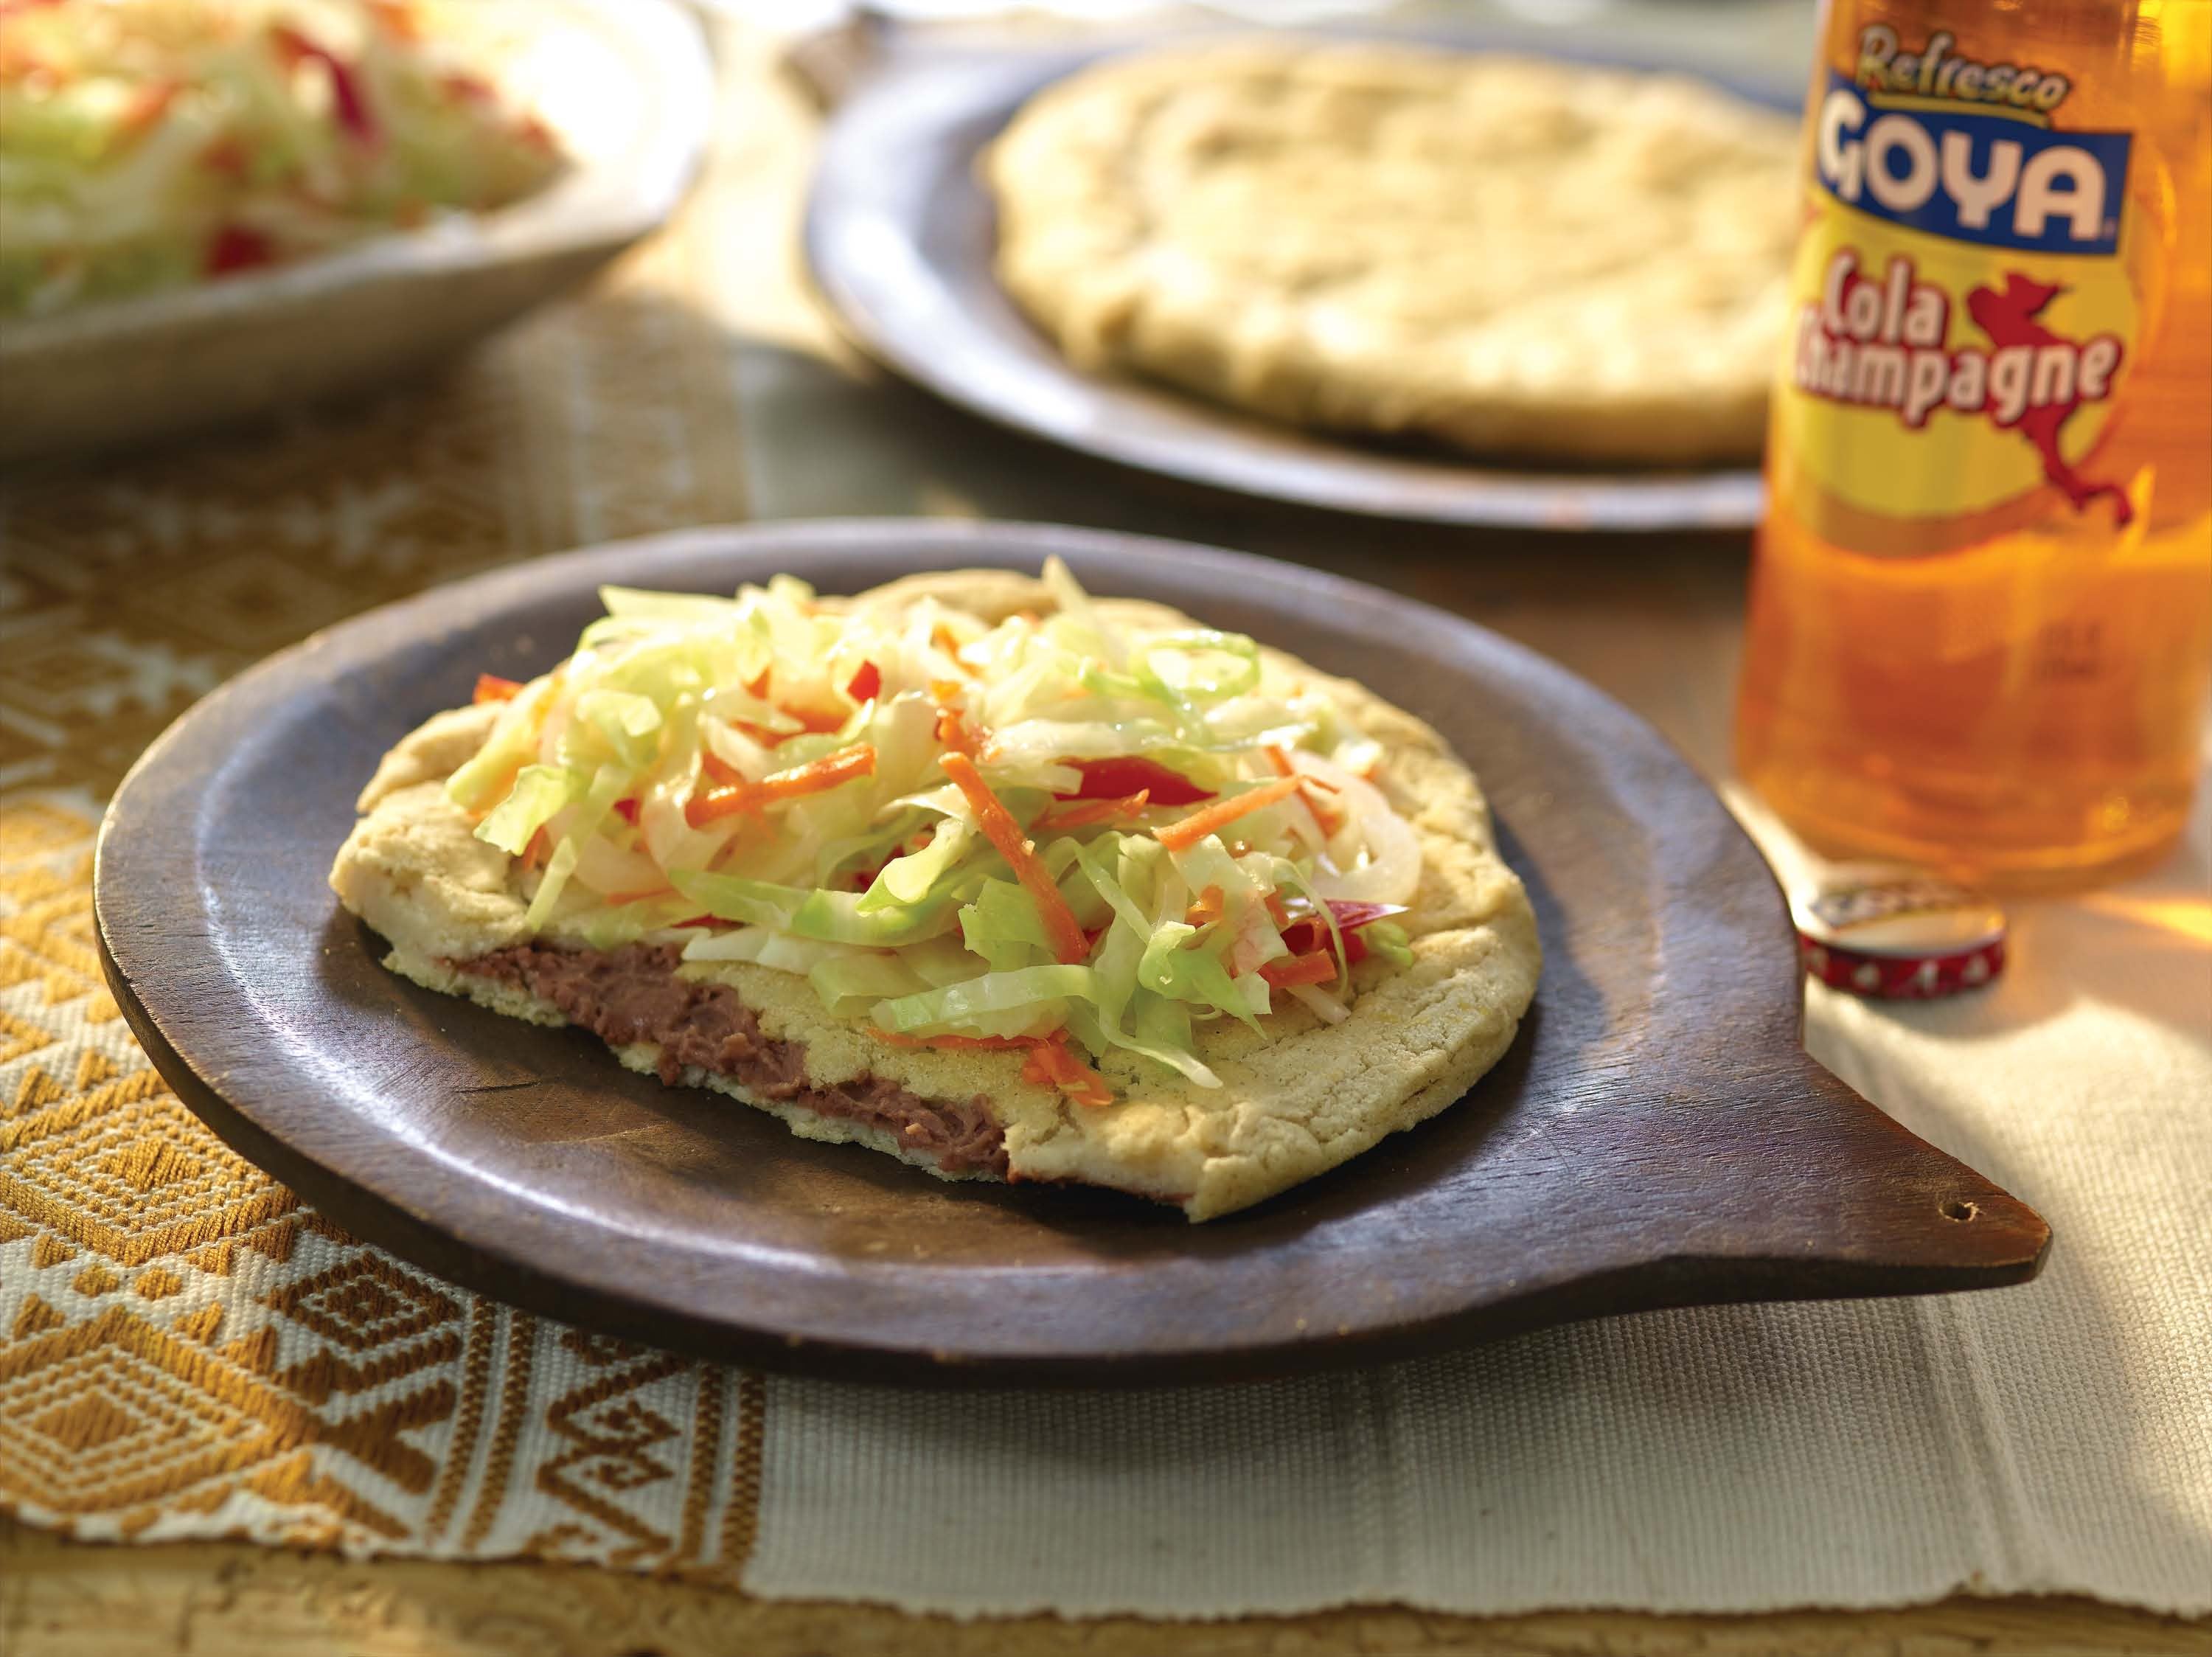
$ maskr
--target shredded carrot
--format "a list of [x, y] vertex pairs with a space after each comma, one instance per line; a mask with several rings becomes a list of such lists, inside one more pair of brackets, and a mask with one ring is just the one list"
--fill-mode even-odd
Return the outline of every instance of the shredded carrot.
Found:
[[685, 807], [686, 821], [695, 829], [736, 813], [758, 810], [769, 805], [830, 789], [855, 778], [874, 774], [878, 757], [872, 744], [861, 743], [823, 758], [767, 776], [757, 783], [747, 783], [712, 754], [703, 756], [704, 768], [716, 781], [709, 788], [694, 795]]
[[702, 770], [713, 783], [726, 786], [741, 786], [748, 780], [738, 768], [726, 761], [710, 749], [702, 749], [701, 756]]
[[1271, 985], [1279, 988], [1333, 981], [1339, 976], [1339, 966], [1334, 955], [1327, 950], [1267, 962], [1259, 968], [1261, 977]]
[[1311, 775], [1299, 771], [1280, 745], [1268, 745], [1264, 751], [1280, 776], [1298, 778], [1300, 782], [1300, 798], [1324, 839], [1332, 838], [1343, 825], [1342, 816], [1315, 799], [1310, 790], [1316, 789], [1332, 795], [1340, 792], [1334, 785]]
[[1249, 813], [1278, 803], [1297, 791], [1300, 785], [1297, 778], [1285, 777], [1265, 783], [1238, 795], [1213, 801], [1188, 816], [1154, 831], [1157, 838], [1171, 850], [1185, 850], [1231, 822]]
[[1031, 825], [1036, 834], [1052, 833], [1137, 815], [1145, 808], [1150, 796], [1150, 789], [1140, 789], [1132, 795], [1116, 799], [1085, 800], [1048, 812]]
[[1023, 1070], [1024, 1080], [1057, 1086], [1062, 1093], [1080, 1105], [1101, 1108], [1114, 1102], [1111, 1088], [1103, 1078], [1078, 1058], [1066, 1045], [1063, 1034], [1057, 1033], [1034, 1046]]
[[1264, 900], [1266, 908], [1279, 929], [1289, 926], [1291, 922], [1291, 917], [1279, 893], [1271, 892]]
[[940, 622], [933, 630], [932, 643], [952, 661], [957, 671], [970, 678], [976, 676], [974, 667], [961, 656], [961, 643], [947, 624]]
[[525, 848], [520, 859], [520, 868], [526, 870], [542, 866], [550, 856], [551, 844], [549, 837], [542, 827], [535, 832]]
[[512, 700], [524, 687], [522, 682], [488, 673], [480, 673], [476, 682], [473, 700], [477, 704]]
[[929, 694], [939, 710], [933, 734], [937, 741], [946, 748], [973, 756], [981, 746], [975, 734], [970, 730], [957, 702], [964, 690], [957, 681], [936, 680], [928, 685]]
[[166, 112], [181, 89], [176, 82], [163, 81], [142, 86], [121, 113], [120, 125], [125, 132], [135, 135], [150, 129]]
[[420, 21], [408, 6], [397, 0], [369, 0], [367, 9], [379, 26], [397, 39], [411, 43], [422, 40], [422, 32]]
[[1224, 910], [1224, 893], [1219, 885], [1209, 885], [1201, 890], [1196, 900], [1189, 905], [1185, 917], [1187, 923], [1195, 926], [1203, 926], [1220, 918]]
[[915, 1037], [872, 1027], [869, 1033], [889, 1045], [903, 1048], [955, 1051], [1025, 1051], [1022, 1076], [1027, 1081], [1056, 1087], [1078, 1103], [1098, 1108], [1112, 1104], [1114, 1097], [1109, 1083], [1074, 1054], [1067, 1045], [1064, 1031], [1047, 1036], [976, 1037], [957, 1035]]
[[982, 832], [1004, 857], [1035, 903], [1057, 959], [1064, 964], [1079, 964], [1088, 959], [1089, 949], [1076, 918], [1016, 819], [985, 782], [969, 755], [951, 750], [941, 757], [943, 770], [966, 798]]
[[864, 703], [878, 698], [881, 690], [882, 679], [879, 668], [873, 661], [864, 661], [848, 683], [847, 693], [854, 701]]
[[933, 731], [934, 740], [949, 750], [972, 754], [979, 745], [966, 728], [963, 716], [957, 710], [944, 709], [939, 712]]

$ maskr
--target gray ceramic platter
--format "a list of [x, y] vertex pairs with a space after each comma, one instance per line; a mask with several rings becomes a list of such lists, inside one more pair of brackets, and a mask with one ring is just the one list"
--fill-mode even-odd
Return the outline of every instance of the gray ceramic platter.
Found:
[[[1241, 493], [1368, 515], [1456, 524], [1626, 532], [1747, 527], [1757, 521], [1764, 496], [1755, 468], [1668, 472], [1541, 471], [1361, 445], [1278, 425], [1139, 381], [1091, 375], [1071, 366], [1001, 289], [991, 269], [996, 235], [994, 206], [976, 173], [976, 158], [1025, 101], [1054, 81], [1131, 43], [1078, 50], [899, 53], [840, 106], [825, 137], [805, 216], [805, 249], [816, 281], [855, 344], [906, 379], [994, 423], [1126, 466]], [[1726, 78], [1715, 82], [1740, 96], [1795, 113], [1799, 90], [1771, 82]], [[1401, 34], [1431, 45], [1527, 50], [1525, 42]], [[1647, 69], [1676, 65], [1592, 55], [1590, 60]]]

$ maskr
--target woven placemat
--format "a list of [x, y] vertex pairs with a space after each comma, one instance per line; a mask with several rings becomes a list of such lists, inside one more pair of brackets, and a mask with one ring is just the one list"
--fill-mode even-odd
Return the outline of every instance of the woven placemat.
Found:
[[0, 605], [0, 1509], [88, 1538], [236, 1535], [343, 1549], [545, 1556], [734, 1577], [751, 1544], [758, 1496], [762, 1392], [757, 1379], [546, 1323], [442, 1283], [350, 1237], [217, 1141], [149, 1069], [100, 980], [92, 934], [89, 871], [100, 804], [145, 745], [194, 698], [263, 655], [349, 615], [476, 570], [575, 544], [744, 515], [737, 408], [723, 342], [696, 295], [723, 193], [712, 178], [683, 221], [578, 298], [541, 313], [433, 383], [354, 411], [222, 434], [180, 450], [16, 473], [5, 489]]

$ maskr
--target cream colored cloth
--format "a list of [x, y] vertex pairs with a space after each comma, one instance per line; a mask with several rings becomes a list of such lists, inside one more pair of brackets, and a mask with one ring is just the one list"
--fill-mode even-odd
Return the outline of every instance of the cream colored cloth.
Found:
[[1950, 1593], [2081, 1593], [2191, 1615], [2212, 1611], [2212, 821], [2202, 812], [2187, 849], [2158, 875], [2094, 897], [2017, 909], [2011, 968], [1990, 990], [1938, 1003], [1875, 1005], [1814, 986], [1808, 1007], [1811, 1051], [1906, 1125], [2032, 1202], [2055, 1228], [2047, 1268], [2027, 1287], [1926, 1300], [1693, 1309], [1552, 1331], [1464, 1355], [1334, 1379], [1151, 1395], [922, 1395], [770, 1380], [759, 1540], [744, 1581], [760, 1594], [866, 1598], [948, 1611], [1287, 1612], [1364, 1599], [1473, 1613], [1589, 1605], [1712, 1611], [1892, 1605]]
[[1334, 1378], [1164, 1393], [922, 1393], [745, 1374], [563, 1328], [439, 1282], [348, 1235], [219, 1147], [144, 1068], [81, 945], [91, 817], [64, 800], [15, 798], [0, 825], [0, 1507], [88, 1538], [149, 1540], [237, 1534], [366, 1554], [483, 1559], [526, 1555], [678, 1574], [781, 1596], [880, 1600], [917, 1610], [1224, 1616], [1377, 1600], [1480, 1613], [1571, 1605], [1718, 1611], [1911, 1603], [1950, 1593], [2077, 1593], [2186, 1614], [2212, 1610], [2212, 859], [2204, 827], [2162, 874], [2096, 897], [2021, 910], [2012, 969], [1990, 990], [1941, 1004], [1879, 1007], [1815, 990], [1809, 1009], [1814, 1052], [1904, 1122], [2036, 1203], [2057, 1234], [2046, 1272], [2027, 1287], [1935, 1300], [1692, 1310], [1562, 1329], [1438, 1360]]

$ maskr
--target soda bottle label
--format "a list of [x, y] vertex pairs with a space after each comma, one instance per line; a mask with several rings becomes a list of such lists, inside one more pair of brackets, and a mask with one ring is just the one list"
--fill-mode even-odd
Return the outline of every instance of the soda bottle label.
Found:
[[2099, 448], [2128, 379], [2140, 330], [2138, 284], [2129, 275], [2130, 132], [2072, 130], [2064, 125], [2072, 79], [2026, 63], [1985, 59], [1944, 30], [1914, 42], [1880, 23], [1861, 29], [1853, 74], [1829, 70], [1812, 117], [1808, 216], [1794, 269], [1792, 319], [1773, 434], [1783, 461], [1825, 497], [1820, 529], [1834, 543], [1863, 553], [1921, 554], [1965, 546], [2019, 519], [2021, 509], [2106, 514], [2116, 527], [2135, 515], [2126, 484]]

